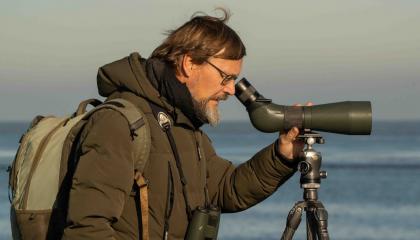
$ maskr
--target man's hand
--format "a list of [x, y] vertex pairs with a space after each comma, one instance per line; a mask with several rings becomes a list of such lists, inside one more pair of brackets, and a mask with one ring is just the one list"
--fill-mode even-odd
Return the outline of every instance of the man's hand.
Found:
[[[296, 139], [299, 134], [299, 129], [296, 127], [291, 128], [287, 133], [280, 134], [278, 143], [278, 147], [279, 153], [283, 156], [289, 161], [293, 161], [303, 149], [304, 147], [304, 142], [300, 140]], [[308, 102], [305, 106], [312, 106], [313, 104], [312, 102]], [[301, 104], [296, 104], [293, 106], [301, 106]]]

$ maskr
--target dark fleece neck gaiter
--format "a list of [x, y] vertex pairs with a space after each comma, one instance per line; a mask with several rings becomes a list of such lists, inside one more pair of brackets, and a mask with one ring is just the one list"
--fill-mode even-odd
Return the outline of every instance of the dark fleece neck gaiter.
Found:
[[196, 113], [194, 106], [192, 97], [188, 89], [185, 84], [181, 83], [175, 76], [175, 72], [172, 66], [158, 59], [154, 58], [149, 58], [146, 63], [146, 68], [147, 76], [153, 85], [163, 97], [165, 97], [171, 105], [175, 107], [180, 109], [191, 121], [195, 128], [201, 127], [205, 122]]

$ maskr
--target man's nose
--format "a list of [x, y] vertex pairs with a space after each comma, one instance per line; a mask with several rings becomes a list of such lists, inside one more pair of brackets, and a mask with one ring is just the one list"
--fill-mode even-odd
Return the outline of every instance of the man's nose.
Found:
[[231, 80], [233, 81], [230, 81], [225, 85], [223, 91], [224, 89], [224, 92], [230, 95], [234, 95], [235, 93], [235, 81]]

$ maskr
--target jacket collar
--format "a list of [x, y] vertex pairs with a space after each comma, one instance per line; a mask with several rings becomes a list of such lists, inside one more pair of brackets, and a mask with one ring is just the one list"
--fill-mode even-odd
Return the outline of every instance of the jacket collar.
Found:
[[186, 126], [191, 129], [196, 129], [201, 126], [195, 126], [190, 119], [186, 116], [182, 110], [173, 105], [169, 103], [167, 98], [160, 93], [157, 88], [153, 85], [148, 76], [146, 69], [146, 60], [142, 58], [137, 52], [130, 54], [129, 59], [130, 64], [132, 71], [136, 78], [139, 83], [139, 87], [142, 88], [142, 92], [146, 94], [148, 99], [159, 106], [165, 109], [170, 114], [174, 121], [178, 125], [182, 125]]

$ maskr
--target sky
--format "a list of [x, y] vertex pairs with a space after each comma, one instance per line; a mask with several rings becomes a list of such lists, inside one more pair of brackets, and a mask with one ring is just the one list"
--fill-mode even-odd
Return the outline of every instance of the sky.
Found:
[[[420, 120], [419, 94], [420, 90], [420, 1], [408, 0], [296, 1], [195, 1], [191, 0], [169, 1], [113, 1], [105, 0], [80, 1], [14, 1], [0, 0], [0, 121], [27, 121], [38, 115], [64, 115], [72, 113], [81, 100], [99, 96], [96, 87], [96, 76], [98, 67], [126, 56], [135, 51], [146, 57], [163, 41], [165, 31], [176, 28], [189, 20], [194, 11], [202, 11], [212, 15], [217, 15], [214, 9], [220, 6], [229, 8], [232, 14], [229, 25], [236, 30], [247, 47], [247, 51], [241, 76], [247, 78], [261, 94], [279, 104], [286, 105], [311, 101], [317, 104], [345, 101], [372, 101], [373, 120]], [[222, 120], [248, 120], [246, 109], [233, 97], [221, 105]]]

